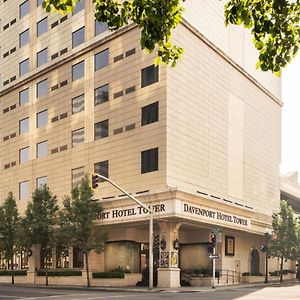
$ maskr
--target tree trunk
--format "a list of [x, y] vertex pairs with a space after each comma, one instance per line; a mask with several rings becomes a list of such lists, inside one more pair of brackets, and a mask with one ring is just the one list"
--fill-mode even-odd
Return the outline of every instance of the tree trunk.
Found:
[[299, 282], [300, 280], [300, 259], [298, 259], [297, 273], [297, 278]]
[[14, 284], [14, 268], [13, 257], [11, 260], [11, 283]]
[[281, 259], [280, 264], [280, 283], [282, 283], [283, 279], [283, 263], [284, 259], [283, 254], [280, 259]]
[[45, 276], [46, 278], [45, 277], [46, 281], [45, 283], [47, 287], [48, 285], [48, 260], [46, 257], [45, 275], [47, 276]]
[[88, 253], [84, 252], [86, 265], [87, 282], [87, 287], [90, 287], [90, 283], [89, 270], [89, 264], [88, 257]]

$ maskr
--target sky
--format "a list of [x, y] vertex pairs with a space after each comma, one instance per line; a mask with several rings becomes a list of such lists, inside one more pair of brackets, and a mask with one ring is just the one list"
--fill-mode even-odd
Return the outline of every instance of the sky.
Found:
[[281, 174], [285, 174], [291, 171], [300, 171], [300, 53], [297, 56], [286, 69], [283, 70], [282, 77], [282, 100], [284, 103], [282, 110], [282, 152], [281, 165], [280, 170]]

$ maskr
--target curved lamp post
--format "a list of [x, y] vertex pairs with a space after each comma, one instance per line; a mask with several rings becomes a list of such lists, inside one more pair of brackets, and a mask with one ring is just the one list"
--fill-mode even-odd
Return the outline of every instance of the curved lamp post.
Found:
[[269, 241], [272, 233], [270, 229], [268, 228], [267, 227], [264, 233], [265, 239], [265, 279], [264, 283], [266, 284], [269, 283], [268, 276], [268, 264], [269, 248]]

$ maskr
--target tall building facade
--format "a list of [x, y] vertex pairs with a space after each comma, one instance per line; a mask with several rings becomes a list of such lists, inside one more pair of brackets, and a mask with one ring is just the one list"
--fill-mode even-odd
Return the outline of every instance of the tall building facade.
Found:
[[[7, 0], [0, 3], [0, 44], [1, 48], [0, 67], [1, 138], [0, 149], [1, 164], [0, 179], [1, 202], [11, 190], [18, 200], [18, 208], [23, 212], [35, 188], [46, 183], [59, 199], [70, 193], [71, 187], [79, 182], [84, 174], [96, 172], [108, 177], [152, 209], [154, 218], [154, 232], [160, 245], [156, 255], [156, 264], [158, 268], [158, 286], [180, 286], [180, 275], [195, 269], [211, 268], [209, 257], [211, 232], [218, 231], [217, 253], [221, 255], [217, 262], [218, 269], [240, 274], [244, 272], [264, 272], [264, 254], [260, 250], [265, 229], [271, 226], [271, 215], [280, 205], [279, 177], [281, 131], [281, 80], [270, 73], [263, 73], [255, 70], [257, 54], [251, 43], [250, 33], [239, 27], [224, 28], [223, 6], [225, 1], [190, 0], [185, 3], [184, 20], [174, 32], [173, 41], [185, 49], [182, 59], [174, 69], [164, 65], [154, 66], [154, 55], [145, 54], [139, 43], [140, 33], [134, 23], [113, 33], [108, 31], [106, 25], [94, 21], [92, 1], [80, 1], [72, 15], [47, 14], [42, 9], [40, 0], [15, 1]], [[148, 213], [119, 192], [107, 182], [101, 182], [94, 195], [103, 205], [104, 211], [95, 225], [96, 230], [104, 230], [109, 234], [103, 254], [91, 254], [91, 270], [110, 271], [120, 267], [134, 273], [140, 273], [148, 265]], [[63, 263], [59, 256], [53, 257], [52, 267], [81, 267], [83, 262], [77, 249], [70, 249], [67, 262]]]

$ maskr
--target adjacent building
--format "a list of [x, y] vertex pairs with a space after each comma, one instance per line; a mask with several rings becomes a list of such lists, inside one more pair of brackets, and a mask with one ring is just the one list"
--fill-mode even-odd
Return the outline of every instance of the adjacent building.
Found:
[[[174, 43], [184, 47], [184, 56], [175, 69], [164, 65], [154, 66], [155, 54], [150, 55], [141, 49], [139, 29], [133, 24], [114, 32], [107, 31], [107, 25], [94, 21], [92, 1], [79, 1], [72, 15], [48, 14], [43, 11], [40, 0], [15, 1], [5, 0], [0, 3], [1, 32], [0, 82], [1, 130], [0, 154], [1, 160], [0, 182], [1, 202], [11, 190], [17, 198], [20, 211], [24, 211], [34, 189], [46, 183], [59, 199], [70, 192], [72, 186], [78, 184], [85, 173], [97, 172], [110, 178], [153, 210], [155, 235], [161, 246], [156, 252], [155, 262], [158, 268], [158, 287], [174, 287], [180, 285], [180, 270], [183, 275], [197, 269], [210, 269], [210, 235], [212, 231], [222, 232], [218, 235], [217, 252], [220, 256], [216, 263], [221, 275], [229, 271], [237, 279], [242, 272], [264, 272], [264, 254], [260, 250], [266, 229], [271, 227], [271, 214], [278, 209], [280, 200], [279, 173], [281, 138], [281, 79], [254, 69], [258, 54], [252, 45], [249, 32], [239, 27], [224, 28], [223, 6], [225, 1], [187, 0], [183, 21], [174, 32]], [[92, 271], [110, 271], [120, 267], [137, 275], [148, 265], [148, 213], [106, 182], [101, 182], [95, 196], [105, 208], [95, 227], [108, 232], [108, 238], [103, 254], [91, 254]], [[63, 258], [58, 254], [53, 255], [51, 267], [81, 268], [83, 264], [82, 253], [76, 249], [69, 249], [69, 255]], [[45, 263], [41, 260], [37, 267], [43, 267]]]

